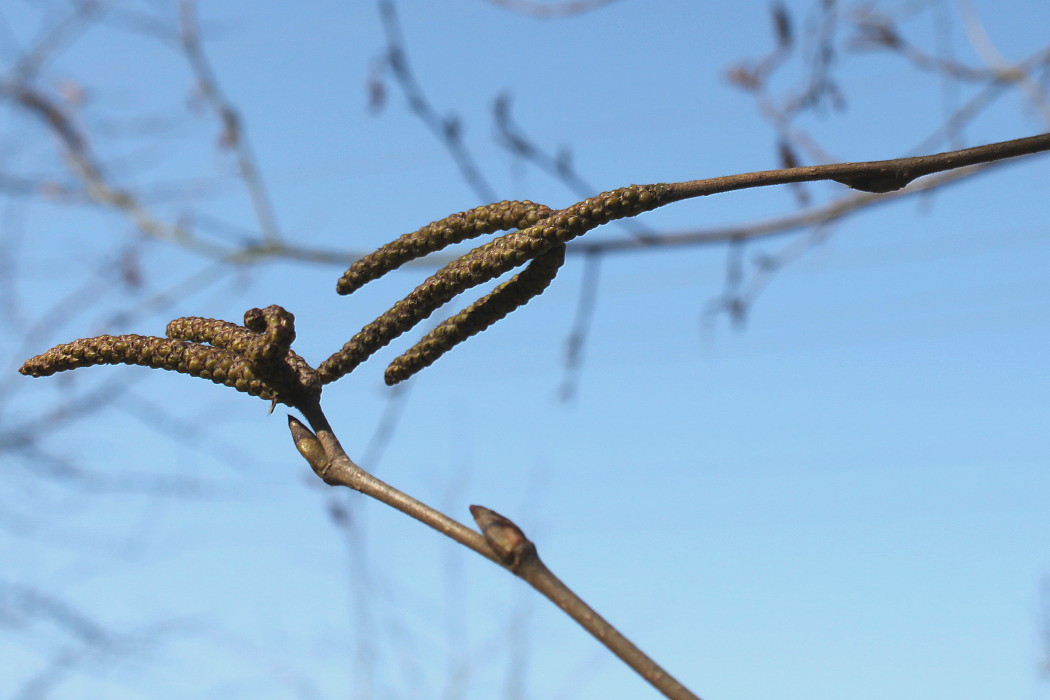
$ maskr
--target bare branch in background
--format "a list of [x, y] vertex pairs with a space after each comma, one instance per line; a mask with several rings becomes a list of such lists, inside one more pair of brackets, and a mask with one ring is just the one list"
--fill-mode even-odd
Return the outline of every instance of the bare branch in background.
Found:
[[609, 5], [618, 0], [565, 0], [550, 2], [541, 2], [533, 0], [487, 0], [490, 4], [522, 15], [544, 19], [568, 17], [599, 9]]
[[115, 632], [60, 596], [46, 592], [37, 587], [0, 579], [0, 626], [21, 630], [52, 641], [51, 645], [58, 649], [44, 667], [24, 681], [12, 697], [21, 700], [33, 700], [46, 698], [75, 671], [91, 675], [102, 673], [107, 666], [128, 657], [141, 656], [174, 634], [184, 632], [186, 625], [170, 622], [154, 624], [132, 632]]
[[[462, 120], [454, 113], [443, 116], [431, 105], [410, 66], [396, 7], [393, 0], [379, 0], [378, 7], [387, 44], [385, 51], [385, 63], [408, 102], [408, 107], [447, 149], [464, 179], [484, 203], [494, 202], [499, 199], [496, 191], [483, 175], [475, 159], [464, 142]], [[373, 108], [380, 101], [381, 87], [371, 87]], [[369, 84], [375, 86], [377, 79], [373, 78]]]
[[591, 250], [585, 257], [580, 289], [575, 315], [570, 333], [565, 342], [563, 379], [559, 391], [559, 399], [567, 403], [576, 398], [583, 366], [587, 338], [592, 325], [598, 298], [598, 290], [601, 266], [601, 253]]
[[[776, 131], [778, 159], [783, 166], [801, 162], [803, 156], [825, 163], [836, 160], [813, 136], [796, 124], [800, 117], [828, 103], [844, 109], [845, 101], [831, 73], [842, 57], [836, 46], [836, 33], [843, 27], [854, 34], [843, 40], [847, 49], [902, 55], [914, 68], [941, 75], [944, 94], [951, 96], [960, 83], [978, 87], [976, 94], [947, 114], [943, 123], [907, 153], [918, 154], [960, 142], [962, 129], [1000, 97], [1021, 86], [1034, 106], [1050, 119], [1045, 93], [1031, 78], [1050, 65], [1050, 47], [1041, 49], [1012, 65], [999, 55], [985, 67], [966, 66], [950, 56], [932, 54], [909, 42], [904, 31], [893, 17], [866, 4], [845, 12], [835, 2], [823, 2], [818, 20], [810, 24], [800, 39], [788, 40], [792, 33], [783, 28], [792, 24], [784, 5], [774, 6], [775, 47], [764, 58], [735, 64], [726, 72], [729, 82], [755, 96], [759, 111]], [[779, 253], [757, 257], [754, 265], [727, 272], [727, 285], [719, 298], [708, 305], [708, 312], [721, 309], [735, 322], [741, 319], [775, 272], [828, 238], [827, 224], [886, 201], [853, 193], [812, 207], [808, 191], [796, 190], [803, 211], [766, 222], [682, 235], [663, 236], [655, 242], [660, 245], [727, 238], [739, 242], [815, 226], [807, 236], [785, 246]], [[811, 62], [808, 82], [775, 95], [770, 88], [774, 74], [785, 69], [796, 51]], [[900, 196], [921, 187], [930, 192], [960, 179], [960, 170], [919, 183]], [[972, 12], [968, 16], [969, 35], [986, 37]], [[733, 264], [742, 265], [742, 258], [736, 257]], [[974, 175], [984, 167], [969, 170]]]
[[112, 183], [93, 153], [88, 140], [56, 99], [26, 85], [0, 87], [0, 97], [8, 98], [39, 119], [62, 143], [62, 153], [75, 179], [83, 188], [83, 193], [90, 201], [122, 213], [145, 235], [213, 257], [223, 257], [228, 253], [222, 248], [193, 234], [177, 223], [172, 224], [154, 215], [134, 193]]
[[48, 61], [59, 51], [73, 41], [95, 21], [109, 9], [109, 3], [98, 0], [75, 0], [69, 10], [67, 15], [53, 22], [34, 42], [13, 65], [8, 78], [4, 81], [13, 84], [25, 84], [33, 81]]
[[[528, 137], [513, 118], [511, 112], [511, 94], [503, 93], [496, 98], [493, 104], [493, 115], [497, 136], [497, 142], [515, 156], [538, 167], [549, 175], [563, 183], [579, 197], [588, 197], [600, 190], [585, 181], [574, 165], [571, 150], [564, 146], [554, 155], [548, 153]], [[643, 223], [629, 219], [617, 222], [623, 228], [632, 234], [634, 238], [644, 243], [652, 242], [655, 237], [654, 232]]]
[[222, 125], [220, 144], [225, 148], [233, 149], [236, 154], [240, 176], [250, 197], [256, 218], [264, 242], [272, 244], [278, 241], [281, 237], [274, 210], [239, 113], [224, 95], [217, 80], [215, 73], [202, 48], [197, 23], [196, 0], [180, 0], [179, 10], [180, 26], [180, 40], [186, 56], [197, 78], [197, 88], [219, 118]]
[[362, 462], [371, 465], [374, 471], [380, 465], [382, 458], [395, 435], [406, 405], [411, 389], [412, 383], [404, 383], [396, 386], [390, 391], [385, 393], [385, 407], [376, 426], [362, 451]]
[[[965, 84], [967, 100], [951, 101], [951, 113], [914, 152], [922, 154], [963, 137], [963, 128], [1004, 94], [1024, 94], [1036, 112], [1050, 119], [1043, 79], [1050, 67], [1050, 48], [1013, 63], [998, 53], [974, 17], [967, 15], [969, 34], [986, 65], [961, 64], [944, 46], [932, 52], [911, 41], [900, 19], [870, 12], [852, 15], [839, 3], [823, 0], [814, 21], [801, 22], [779, 1], [770, 7], [773, 46], [767, 54], [729, 69], [729, 80], [752, 95], [772, 128], [773, 158], [782, 169], [668, 185], [636, 186], [598, 196], [573, 162], [571, 146], [547, 151], [512, 119], [508, 96], [497, 98], [494, 113], [500, 144], [523, 162], [531, 163], [585, 199], [566, 207], [547, 207], [526, 201], [487, 205], [456, 216], [454, 234], [512, 231], [460, 257], [428, 255], [452, 241], [447, 236], [434, 246], [410, 233], [377, 270], [380, 275], [404, 263], [442, 269], [321, 365], [325, 383], [335, 380], [460, 292], [520, 266], [526, 270], [435, 330], [417, 348], [426, 361], [394, 360], [404, 372], [416, 371], [459, 342], [545, 290], [567, 254], [585, 256], [579, 298], [567, 343], [561, 397], [568, 401], [578, 392], [586, 340], [597, 306], [600, 263], [606, 254], [713, 244], [728, 246], [725, 287], [712, 308], [742, 325], [751, 305], [775, 274], [828, 237], [833, 224], [875, 206], [935, 190], [999, 168], [1007, 158], [1050, 148], [1048, 135], [964, 151], [888, 161], [806, 166], [835, 160], [803, 125], [803, 117], [845, 109], [847, 89], [838, 72], [852, 48], [898, 56], [901, 65], [939, 75], [948, 91]], [[38, 345], [87, 312], [89, 303], [107, 294], [133, 297], [123, 308], [102, 314], [101, 326], [122, 326], [171, 306], [192, 290], [231, 276], [229, 271], [270, 259], [367, 268], [381, 255], [360, 256], [358, 251], [286, 243], [238, 109], [223, 92], [200, 37], [194, 0], [180, 0], [177, 28], [103, 1], [81, 0], [65, 5], [65, 12], [0, 80], [0, 102], [31, 118], [51, 136], [65, 169], [60, 176], [0, 171], [0, 196], [60, 205], [90, 202], [120, 215], [143, 234], [118, 250], [54, 307], [39, 304], [25, 320], [26, 306], [5, 298], [3, 313], [25, 344]], [[220, 124], [220, 148], [232, 150], [251, 210], [248, 224], [230, 223], [203, 210], [196, 192], [175, 190], [194, 206], [174, 217], [155, 204], [166, 191], [122, 183], [120, 162], [106, 153], [104, 133], [83, 98], [91, 86], [45, 82], [49, 61], [97, 23], [124, 27], [142, 36], [180, 46], [198, 91]], [[57, 409], [33, 411], [12, 410], [16, 384], [0, 380], [0, 449], [42, 484], [94, 493], [136, 493], [195, 498], [207, 493], [207, 483], [179, 476], [89, 469], [48, 442], [56, 433], [107, 407], [126, 411], [168, 439], [211, 451], [216, 446], [232, 461], [252, 461], [207, 429], [199, 429], [155, 400], [128, 391], [134, 380], [72, 386]], [[595, 622], [596, 613], [571, 600], [537, 558], [531, 543], [512, 522], [481, 508], [485, 537], [384, 483], [349, 460], [321, 412], [318, 396], [321, 381], [300, 357], [296, 368], [317, 380], [316, 392], [295, 393], [299, 385], [265, 380], [257, 394], [300, 408], [315, 432], [291, 422], [296, 444], [321, 480], [363, 492], [407, 514], [526, 579], [603, 641], [619, 636]], [[461, 115], [435, 109], [413, 69], [393, 0], [378, 0], [387, 49], [368, 69], [369, 108], [378, 113], [388, 100], [386, 78], [392, 77], [412, 112], [447, 149], [461, 177], [485, 203], [498, 198], [468, 146]], [[565, 243], [609, 221], [624, 220], [672, 201], [772, 183], [792, 186], [800, 210], [765, 220], [744, 219], [736, 225], [679, 231], [628, 229], [632, 235]], [[396, 635], [367, 605], [384, 587], [367, 555], [363, 522], [344, 498], [329, 499], [329, 519], [344, 532], [354, 577], [357, 669], [371, 692], [379, 638]], [[77, 646], [55, 655], [53, 663], [22, 687], [20, 698], [45, 697], [71, 671], [95, 659], [83, 650], [111, 642], [88, 616], [19, 584], [0, 584], [0, 623], [8, 601], [66, 628]], [[273, 365], [272, 351], [290, 352], [285, 341], [259, 344], [247, 334], [273, 331], [268, 322], [256, 327], [248, 319], [225, 340], [175, 334], [152, 347], [170, 352], [188, 342], [210, 352], [249, 339], [238, 357], [257, 371]], [[144, 254], [170, 245], [205, 257], [204, 268], [161, 291], [150, 291], [141, 267]], [[374, 469], [393, 437], [408, 394], [404, 387], [392, 392], [361, 462]], [[501, 8], [536, 17], [565, 17], [609, 5], [611, 0], [570, 1], [488, 0]], [[18, 222], [0, 232], [0, 281], [14, 293], [19, 260], [6, 244], [20, 238]], [[75, 364], [130, 360], [107, 346], [80, 344]], [[746, 247], [749, 242], [800, 231], [774, 252], [756, 255]], [[858, 190], [826, 199], [804, 183], [829, 179]], [[792, 67], [806, 74], [800, 84], [775, 93], [776, 80]], [[655, 684], [665, 673], [635, 655], [632, 665]], [[413, 657], [391, 655], [407, 677], [416, 672]], [[667, 680], [669, 697], [695, 697]], [[209, 379], [237, 386], [237, 378], [218, 378], [208, 366]], [[842, 38], [850, 28], [858, 34], [852, 46]], [[151, 358], [154, 366], [170, 366], [167, 358]], [[640, 653], [627, 641], [626, 654]]]
[[1042, 658], [1040, 664], [1040, 672], [1044, 679], [1050, 680], [1050, 576], [1045, 576], [1041, 582], [1040, 591], [1041, 620], [1040, 621], [1040, 635], [1042, 643]]
[[40, 621], [45, 621], [55, 626], [68, 636], [81, 644], [103, 649], [112, 648], [116, 642], [112, 634], [99, 623], [59, 598], [46, 594], [35, 588], [7, 581], [0, 581], [0, 608], [6, 625], [22, 626]]

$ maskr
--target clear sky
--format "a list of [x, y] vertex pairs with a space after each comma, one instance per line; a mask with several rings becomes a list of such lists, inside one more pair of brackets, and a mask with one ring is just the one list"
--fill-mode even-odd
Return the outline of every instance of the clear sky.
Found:
[[[324, 392], [327, 413], [351, 456], [412, 495], [469, 522], [468, 504], [481, 503], [520, 523], [556, 574], [704, 699], [1049, 698], [1043, 620], [1050, 553], [1050, 275], [1050, 157], [1005, 166], [937, 194], [880, 207], [826, 228], [827, 238], [771, 277], [739, 328], [706, 312], [723, 291], [731, 253], [723, 245], [608, 255], [601, 260], [597, 302], [574, 401], [559, 401], [565, 343], [573, 327], [585, 264], [573, 254], [547, 293], [422, 372], [393, 405], [381, 371], [409, 342], [403, 338]], [[0, 459], [0, 698], [644, 698], [656, 693], [548, 602], [504, 572], [391, 510], [320, 486], [293, 449], [281, 410], [211, 383], [139, 368], [94, 368], [42, 381], [10, 375], [26, 356], [73, 338], [107, 332], [162, 335], [166, 320], [186, 314], [239, 320], [246, 308], [279, 303], [297, 315], [297, 351], [317, 363], [424, 278], [419, 268], [390, 275], [346, 299], [333, 293], [341, 265], [275, 262], [223, 270], [199, 254], [154, 240], [130, 247], [142, 285], [108, 285], [118, 272], [109, 262], [138, 238], [127, 217], [95, 207], [3, 195], [5, 301], [0, 423], [5, 437], [102, 386], [123, 390], [47, 436], [42, 455], [9, 449]], [[728, 65], [764, 55], [773, 45], [767, 3], [621, 0], [577, 17], [538, 21], [478, 0], [403, 1], [398, 5], [409, 61], [437, 112], [460, 117], [464, 139], [498, 197], [565, 206], [579, 199], [566, 185], [507, 153], [494, 139], [492, 100], [509, 93], [516, 121], [545, 149], [570, 148], [576, 170], [598, 191], [634, 183], [684, 180], [779, 167], [775, 135], [750, 96], [725, 82]], [[385, 106], [370, 111], [368, 81], [385, 42], [373, 2], [258, 2], [200, 2], [206, 50], [227, 97], [240, 111], [285, 240], [317, 249], [363, 252], [447, 214], [483, 203], [387, 75]], [[127, 0], [71, 36], [35, 83], [43, 90], [85, 89], [79, 117], [114, 179], [139, 190], [160, 218], [185, 216], [225, 243], [259, 227], [181, 53], [150, 33], [175, 21], [169, 3]], [[837, 80], [846, 105], [800, 121], [837, 160], [870, 160], [910, 154], [974, 93], [884, 54], [847, 52], [841, 43]], [[988, 55], [975, 19], [1005, 60], [1017, 61], [1048, 43], [1050, 4], [973, 2], [873, 3], [885, 11], [911, 13], [903, 29], [916, 44], [978, 67]], [[786, 214], [800, 206], [791, 190], [782, 187], [677, 204], [641, 218], [656, 231], [683, 231]], [[1, 171], [43, 177], [64, 172], [52, 136], [5, 101], [0, 126]], [[1003, 95], [941, 150], [1046, 132], [1048, 117], [1014, 90]], [[0, 59], [7, 70], [66, 5], [11, 2], [0, 6]], [[811, 234], [755, 242], [742, 251], [745, 272]], [[46, 475], [63, 464], [125, 480], [121, 490]], [[158, 477], [199, 480], [203, 493], [179, 496], [135, 486]], [[368, 449], [392, 405], [401, 415], [385, 452]], [[787, 3], [799, 32], [816, 18], [819, 2]], [[842, 194], [842, 187], [818, 184], [808, 190], [817, 202]], [[583, 240], [611, 240], [631, 235], [610, 225]], [[806, 75], [796, 63], [776, 87], [787, 90]], [[170, 289], [174, 298], [154, 313], [146, 301]], [[337, 526], [332, 508], [349, 508], [349, 524]]]

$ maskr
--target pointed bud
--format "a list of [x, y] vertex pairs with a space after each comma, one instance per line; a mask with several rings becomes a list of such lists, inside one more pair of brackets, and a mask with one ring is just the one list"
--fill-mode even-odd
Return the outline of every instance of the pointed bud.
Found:
[[527, 538], [518, 526], [508, 519], [492, 510], [478, 505], [470, 505], [470, 511], [486, 541], [500, 560], [513, 571], [528, 557], [536, 557], [535, 545]]
[[310, 465], [315, 472], [322, 472], [328, 466], [328, 458], [320, 441], [304, 424], [289, 414], [288, 421], [290, 431], [297, 449]]

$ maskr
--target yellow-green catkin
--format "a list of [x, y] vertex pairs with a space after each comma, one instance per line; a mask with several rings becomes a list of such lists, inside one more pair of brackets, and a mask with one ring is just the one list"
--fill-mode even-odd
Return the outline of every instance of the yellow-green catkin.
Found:
[[278, 398], [272, 386], [254, 374], [246, 360], [231, 351], [185, 341], [135, 335], [104, 335], [59, 345], [26, 361], [20, 370], [22, 374], [37, 377], [48, 376], [58, 372], [99, 364], [130, 364], [170, 370], [207, 379], [268, 400]]
[[[465, 290], [496, 278], [501, 274], [545, 253], [552, 246], [543, 239], [529, 236], [528, 229], [510, 233], [480, 247], [447, 265], [426, 280], [382, 315], [367, 325], [339, 350], [321, 364], [318, 370], [322, 383], [327, 384], [350, 372], [374, 353], [433, 313], [437, 309]], [[483, 250], [481, 255], [474, 254]]]
[[666, 184], [635, 185], [600, 194], [553, 213], [528, 228], [512, 232], [476, 248], [442, 268], [381, 316], [366, 326], [339, 350], [321, 364], [318, 370], [322, 383], [327, 384], [346, 374], [392, 340], [413, 327], [440, 307], [465, 290], [493, 279], [508, 271], [542, 255], [555, 246], [566, 242], [612, 220], [633, 216], [655, 208], [669, 201]]
[[279, 393], [289, 398], [304, 393], [311, 396], [319, 395], [321, 384], [314, 369], [301, 357], [288, 347], [295, 338], [294, 316], [279, 306], [272, 306], [265, 309], [250, 309], [245, 315], [246, 327], [222, 320], [194, 317], [186, 317], [173, 320], [167, 325], [167, 335], [172, 338], [206, 343], [235, 352], [247, 361], [259, 377], [282, 389]]
[[552, 210], [546, 206], [528, 201], [504, 201], [461, 212], [431, 223], [411, 233], [405, 234], [352, 264], [337, 283], [337, 292], [344, 295], [352, 293], [365, 284], [412, 260], [420, 258], [461, 241], [502, 230], [528, 228], [550, 214]]
[[441, 323], [416, 344], [390, 364], [385, 373], [385, 380], [388, 385], [394, 385], [429, 366], [456, 345], [487, 328], [544, 291], [555, 277], [565, 258], [565, 244], [560, 244], [535, 259], [520, 273], [497, 287], [490, 293], [461, 312]]
[[245, 352], [246, 357], [255, 365], [268, 365], [286, 356], [296, 336], [294, 326], [294, 316], [280, 306], [272, 305], [263, 309], [254, 308], [247, 311], [244, 318], [246, 328], [256, 334], [253, 342]]
[[254, 341], [254, 334], [246, 328], [237, 324], [222, 320], [197, 317], [184, 317], [173, 320], [167, 324], [166, 333], [169, 338], [200, 343], [209, 343], [217, 347], [227, 349], [241, 354], [245, 353]]

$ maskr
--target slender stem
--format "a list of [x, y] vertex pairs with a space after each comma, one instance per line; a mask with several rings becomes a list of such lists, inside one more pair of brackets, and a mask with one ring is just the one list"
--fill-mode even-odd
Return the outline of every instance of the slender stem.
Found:
[[316, 473], [328, 484], [345, 486], [382, 502], [396, 509], [493, 561], [499, 563], [481, 534], [375, 477], [357, 465], [348, 457], [331, 428], [319, 404], [304, 404], [297, 407], [307, 419], [324, 449], [328, 462], [322, 465], [312, 464]]
[[787, 183], [832, 180], [860, 190], [881, 193], [901, 189], [918, 177], [947, 170], [1050, 150], [1050, 132], [1034, 136], [932, 155], [887, 160], [800, 167], [740, 174], [671, 184], [665, 203], [701, 196], [741, 189]]
[[697, 696], [648, 656], [582, 600], [547, 567], [538, 556], [524, 558], [515, 573], [556, 605], [670, 700], [701, 700]]
[[239, 114], [220, 89], [217, 77], [203, 49], [198, 31], [195, 0], [183, 0], [179, 3], [180, 39], [184, 53], [197, 79], [197, 87], [216, 113], [222, 125], [225, 144], [235, 150], [239, 174], [244, 183], [265, 242], [275, 244], [280, 238], [280, 232], [273, 206]]
[[[552, 573], [540, 559], [532, 542], [510, 521], [480, 506], [471, 506], [483, 535], [378, 479], [356, 465], [343, 450], [317, 400], [297, 405], [317, 435], [296, 441], [301, 451], [319, 476], [328, 484], [346, 486], [389, 505], [471, 549], [517, 575], [554, 603], [633, 669], [671, 700], [700, 700], [696, 696], [638, 648], [591, 608]], [[891, 160], [792, 168], [735, 175], [666, 185], [659, 205], [694, 197], [746, 188], [805, 181], [832, 180], [862, 191], [883, 193], [901, 189], [916, 178], [934, 173], [1050, 150], [1049, 133], [1036, 136], [932, 155]], [[299, 425], [301, 433], [309, 433]]]
[[698, 700], [700, 699], [643, 652], [581, 599], [547, 568], [539, 558], [534, 546], [514, 524], [498, 516], [519, 534], [527, 550], [524, 555], [511, 558], [492, 540], [373, 476], [354, 463], [342, 448], [318, 402], [304, 403], [297, 407], [307, 419], [323, 451], [323, 455], [303, 453], [316, 473], [328, 484], [345, 486], [387, 504], [476, 552], [520, 577], [560, 608], [593, 636], [670, 700]]
[[581, 599], [547, 568], [539, 557], [536, 546], [517, 525], [505, 517], [483, 506], [473, 505], [469, 509], [486, 540], [505, 568], [521, 578], [554, 603], [666, 697], [672, 700], [699, 700], [699, 698], [644, 653]]

